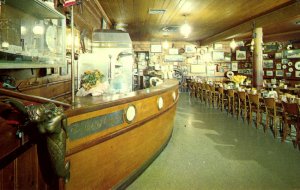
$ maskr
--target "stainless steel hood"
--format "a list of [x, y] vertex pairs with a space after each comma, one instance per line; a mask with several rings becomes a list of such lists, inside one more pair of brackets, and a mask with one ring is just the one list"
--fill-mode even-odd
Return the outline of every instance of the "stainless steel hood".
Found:
[[128, 33], [126, 32], [121, 31], [117, 30], [97, 30], [93, 32], [92, 40], [93, 44], [93, 47], [103, 48], [114, 47], [131, 48], [132, 46], [132, 42], [130, 37]]

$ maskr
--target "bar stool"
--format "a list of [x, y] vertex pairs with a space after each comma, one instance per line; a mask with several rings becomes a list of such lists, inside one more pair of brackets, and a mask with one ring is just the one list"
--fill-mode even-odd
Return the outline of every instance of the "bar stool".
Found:
[[300, 141], [300, 116], [299, 105], [296, 103], [290, 103], [282, 102], [283, 112], [283, 131], [282, 142], [284, 142], [286, 138], [287, 134], [290, 130], [292, 124], [295, 127], [296, 131], [296, 136], [295, 145], [299, 147], [297, 148], [300, 148], [299, 139]]
[[235, 93], [233, 89], [228, 89], [227, 93], [228, 99], [228, 113], [231, 113], [232, 115], [232, 117], [235, 113]]
[[213, 85], [209, 85], [210, 91], [210, 95], [211, 97], [210, 98], [211, 102], [210, 102], [212, 106], [213, 107], [214, 107], [216, 103], [217, 106], [218, 95], [218, 91], [215, 90], [215, 86]]
[[189, 86], [190, 92], [190, 97], [195, 97], [195, 82], [191, 82]]
[[218, 87], [218, 93], [219, 91], [218, 96], [219, 96], [218, 99], [218, 106], [221, 110], [222, 111], [224, 110], [225, 104], [226, 102], [227, 108], [228, 110], [228, 99], [224, 92], [224, 88], [222, 87]]
[[[237, 120], [241, 114], [243, 118], [244, 122], [247, 118], [248, 114], [248, 110], [247, 101], [246, 92], [242, 91], [239, 91], [237, 92], [238, 96], [238, 107]], [[249, 119], [248, 122], [249, 124]]]
[[274, 132], [274, 136], [276, 139], [277, 135], [277, 120], [282, 121], [282, 111], [278, 109], [277, 110], [276, 102], [274, 98], [264, 98], [264, 101], [266, 113], [266, 124], [265, 131], [269, 126], [269, 119], [271, 119], [272, 123], [272, 127]]
[[210, 89], [210, 85], [209, 84], [205, 84], [205, 104], [211, 105], [210, 104], [211, 100], [211, 96], [210, 93], [211, 95]]
[[257, 94], [248, 94], [249, 106], [249, 123], [251, 126], [252, 120], [252, 112], [255, 112], [256, 114], [256, 128], [258, 128], [258, 125], [261, 123], [262, 119], [262, 114], [264, 110], [262, 109], [265, 109], [264, 105], [261, 104], [259, 100], [259, 95]]

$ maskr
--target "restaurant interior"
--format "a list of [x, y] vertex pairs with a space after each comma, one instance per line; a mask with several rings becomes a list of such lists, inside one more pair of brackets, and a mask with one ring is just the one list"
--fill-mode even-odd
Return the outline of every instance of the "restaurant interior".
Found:
[[[158, 174], [151, 169], [157, 164], [163, 166], [164, 158], [155, 163], [160, 153], [169, 149], [170, 157], [179, 158], [174, 152], [181, 138], [195, 138], [189, 147], [180, 147], [189, 151], [198, 145], [195, 136], [184, 137], [188, 128], [223, 126], [225, 122], [263, 132], [250, 140], [260, 137], [274, 141], [275, 151], [279, 156], [282, 145], [298, 162], [300, 144], [300, 0], [264, 0], [256, 1], [238, 0], [234, 2], [221, 0], [38, 0], [0, 0], [0, 185], [0, 189], [103, 189], [151, 189], [151, 178]], [[210, 186], [203, 185], [203, 189], [228, 189], [235, 183], [226, 178], [230, 185], [224, 180]], [[201, 189], [201, 184], [186, 182], [175, 182], [172, 187], [188, 187], [192, 189]], [[293, 182], [286, 186], [286, 177], [279, 186], [294, 189], [300, 188], [300, 183], [293, 180], [296, 175], [290, 174]], [[206, 114], [220, 117], [215, 125], [204, 122]], [[166, 189], [163, 176], [160, 182], [153, 184], [156, 189]], [[255, 189], [265, 187], [265, 183], [256, 179]], [[197, 178], [193, 174], [197, 169], [187, 169], [189, 178]], [[177, 178], [166, 175], [166, 181]], [[237, 189], [253, 189], [242, 185]], [[188, 117], [182, 116], [185, 109]], [[219, 169], [207, 173], [218, 173]], [[250, 146], [258, 146], [254, 141]], [[212, 154], [208, 150], [203, 154]]]

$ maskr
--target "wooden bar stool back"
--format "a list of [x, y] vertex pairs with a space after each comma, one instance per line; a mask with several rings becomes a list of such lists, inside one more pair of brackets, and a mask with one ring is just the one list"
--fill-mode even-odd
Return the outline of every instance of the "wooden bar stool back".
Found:
[[274, 137], [277, 137], [278, 130], [277, 129], [277, 120], [279, 120], [279, 124], [281, 123], [280, 121], [282, 121], [282, 113], [276, 106], [276, 102], [274, 98], [264, 98], [265, 109], [266, 115], [266, 125], [265, 130], [269, 127], [269, 123], [271, 120], [272, 124], [272, 128], [274, 133]]
[[218, 93], [219, 92], [215, 90], [215, 86], [213, 85], [209, 85], [210, 90], [210, 94], [211, 98], [210, 97], [211, 102], [210, 102], [212, 106], [213, 107], [214, 107], [216, 103], [217, 106]]
[[299, 142], [300, 138], [300, 116], [299, 105], [296, 103], [290, 103], [282, 102], [283, 110], [283, 123], [284, 123], [283, 127], [283, 131], [282, 142], [284, 142], [288, 133], [289, 132], [292, 124], [295, 128], [296, 130], [296, 136], [295, 145], [299, 147], [300, 148]]
[[235, 94], [233, 89], [228, 89], [227, 93], [228, 97], [228, 113], [231, 113], [233, 116], [235, 113]]
[[260, 99], [258, 94], [248, 94], [249, 106], [249, 124], [253, 123], [252, 122], [252, 112], [255, 112], [256, 114], [256, 128], [258, 128], [258, 125], [261, 124], [262, 118], [262, 113], [264, 112], [264, 108], [261, 104], [259, 99]]
[[[246, 121], [247, 119], [248, 114], [248, 110], [247, 101], [246, 92], [242, 91], [238, 91], [238, 109], [237, 118], [239, 118], [239, 116], [243, 117], [243, 120]], [[248, 122], [249, 124], [249, 119]]]
[[224, 92], [224, 88], [223, 87], [219, 87], [218, 90], [218, 97], [219, 95], [218, 102], [218, 106], [221, 110], [222, 112], [224, 109], [226, 104], [228, 107], [228, 99]]

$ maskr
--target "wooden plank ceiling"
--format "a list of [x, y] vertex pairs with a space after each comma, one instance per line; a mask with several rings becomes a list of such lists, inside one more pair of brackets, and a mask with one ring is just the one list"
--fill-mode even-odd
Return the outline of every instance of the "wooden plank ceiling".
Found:
[[[250, 38], [254, 21], [257, 26], [262, 26], [266, 36], [278, 36], [281, 34], [292, 34], [296, 37], [300, 35], [295, 35], [295, 33], [300, 33], [300, 25], [294, 24], [300, 20], [300, 8], [299, 1], [295, 0], [234, 0], [236, 1], [228, 0], [86, 0], [87, 5], [92, 13], [90, 17], [95, 20], [97, 16], [102, 14], [95, 12], [100, 11], [99, 5], [103, 9], [108, 18], [111, 23], [116, 24], [122, 23], [128, 25], [126, 28], [130, 35], [133, 41], [159, 41], [165, 39], [176, 41], [180, 41], [184, 40], [191, 41], [198, 41], [206, 44], [218, 40], [228, 39], [233, 37], [238, 38]], [[188, 39], [184, 39], [179, 33], [179, 31], [173, 32], [166, 32], [161, 29], [164, 27], [175, 26], [179, 26], [183, 24], [186, 19], [183, 15], [187, 15], [186, 20], [192, 27], [192, 32]], [[148, 14], [148, 9], [166, 9], [165, 13], [161, 15], [152, 15]]]

